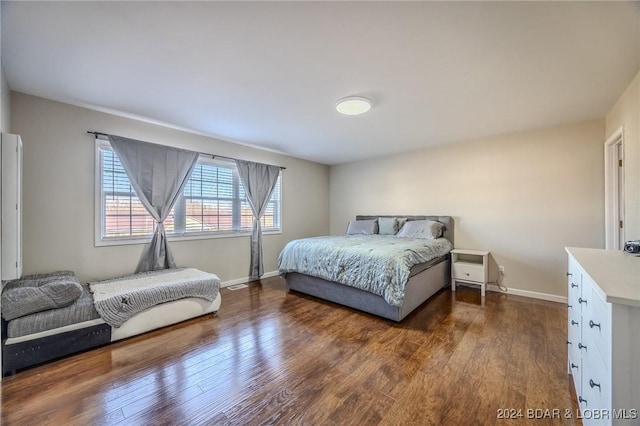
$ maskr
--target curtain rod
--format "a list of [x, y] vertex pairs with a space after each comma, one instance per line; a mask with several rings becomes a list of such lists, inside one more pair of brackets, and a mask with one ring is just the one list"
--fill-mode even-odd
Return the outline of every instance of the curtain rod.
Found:
[[[202, 152], [198, 152], [198, 154], [212, 157], [213, 158], [221, 158], [234, 161], [237, 159], [235, 158], [220, 155]], [[100, 132], [92, 131], [87, 131], [88, 134], [92, 134], [96, 136], [96, 137], [101, 136], [107, 137], [111, 136], [115, 136], [117, 135], [112, 135]], [[276, 166], [283, 170], [287, 169], [285, 168], [287, 167], [280, 166]]]

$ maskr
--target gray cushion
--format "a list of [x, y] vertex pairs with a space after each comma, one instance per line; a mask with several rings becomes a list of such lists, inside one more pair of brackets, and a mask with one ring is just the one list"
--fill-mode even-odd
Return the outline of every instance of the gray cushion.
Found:
[[2, 310], [2, 317], [8, 321], [37, 312], [64, 307], [73, 303], [82, 295], [83, 289], [74, 273], [69, 271], [60, 271], [48, 274], [41, 274], [26, 276], [20, 279], [9, 282], [3, 289], [1, 298]]
[[396, 235], [399, 237], [411, 238], [434, 239], [442, 236], [445, 228], [443, 224], [439, 222], [430, 220], [419, 220], [415, 221], [407, 221], [402, 228]]
[[380, 217], [378, 220], [379, 230], [379, 234], [384, 235], [394, 235], [398, 232], [399, 228], [399, 224], [398, 219], [394, 217], [390, 218], [386, 217]]
[[7, 337], [14, 338], [58, 328], [69, 325], [97, 319], [101, 318], [100, 317], [94, 306], [92, 293], [90, 291], [88, 285], [82, 285], [83, 292], [80, 298], [72, 304], [66, 307], [39, 312], [21, 317], [8, 322], [7, 333]]
[[347, 230], [346, 235], [364, 234], [378, 234], [378, 223], [377, 219], [374, 220], [362, 220], [350, 221]]

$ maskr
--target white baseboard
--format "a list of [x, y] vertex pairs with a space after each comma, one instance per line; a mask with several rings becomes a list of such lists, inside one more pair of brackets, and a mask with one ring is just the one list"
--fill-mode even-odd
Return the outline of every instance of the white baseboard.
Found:
[[544, 293], [530, 291], [517, 289], [513, 288], [508, 288], [507, 292], [502, 291], [497, 285], [493, 284], [487, 284], [487, 290], [497, 292], [538, 299], [550, 301], [560, 303], [566, 304], [568, 300], [567, 297]]
[[[544, 293], [530, 291], [513, 288], [508, 288], [506, 292], [502, 290], [495, 284], [489, 283], [487, 286], [487, 291], [495, 292], [504, 294], [508, 294], [525, 297], [543, 300], [560, 303], [566, 304], [568, 300], [567, 297]], [[464, 283], [459, 281], [457, 284], [459, 286], [468, 286], [478, 288], [480, 287], [477, 285]]]
[[[502, 291], [496, 284], [487, 284], [487, 291], [497, 292], [507, 294], [537, 299], [566, 304], [568, 300], [567, 297], [544, 293], [530, 291], [513, 288], [508, 288], [507, 292]], [[254, 280], [249, 277], [244, 277], [242, 278], [221, 282], [221, 287], [227, 287], [231, 285], [246, 283]], [[279, 271], [276, 270], [265, 273], [261, 278], [269, 278], [279, 275]], [[464, 283], [460, 283], [457, 285], [465, 285]]]
[[[254, 280], [249, 277], [242, 277], [244, 278], [240, 278], [232, 280], [221, 282], [220, 286], [223, 287], [227, 287], [231, 285], [246, 283], [247, 283]], [[261, 278], [268, 278], [272, 277], [277, 276], [279, 275], [279, 271], [275, 271], [265, 272]]]

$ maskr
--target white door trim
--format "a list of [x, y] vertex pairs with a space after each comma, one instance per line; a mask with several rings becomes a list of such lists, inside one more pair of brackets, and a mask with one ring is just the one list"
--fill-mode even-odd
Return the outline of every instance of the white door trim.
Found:
[[[621, 126], [606, 140], [604, 145], [605, 163], [605, 245], [606, 249], [620, 250], [624, 242], [620, 237], [619, 220], [624, 217], [624, 173], [619, 180], [618, 164], [618, 160], [623, 160], [624, 154], [624, 136], [623, 127]], [[619, 151], [621, 158], [618, 158]], [[620, 145], [620, 151], [617, 150]]]

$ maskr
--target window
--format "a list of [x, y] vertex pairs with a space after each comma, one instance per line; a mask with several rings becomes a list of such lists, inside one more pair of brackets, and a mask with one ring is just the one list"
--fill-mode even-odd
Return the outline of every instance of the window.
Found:
[[[181, 195], [164, 223], [165, 229], [169, 238], [200, 238], [251, 233], [253, 216], [234, 161], [200, 157]], [[98, 140], [96, 152], [96, 245], [109, 244], [136, 243], [150, 238], [154, 230], [154, 221], [137, 197], [119, 160], [107, 141]], [[280, 175], [261, 223], [264, 232], [280, 232], [281, 222], [281, 177]]]

